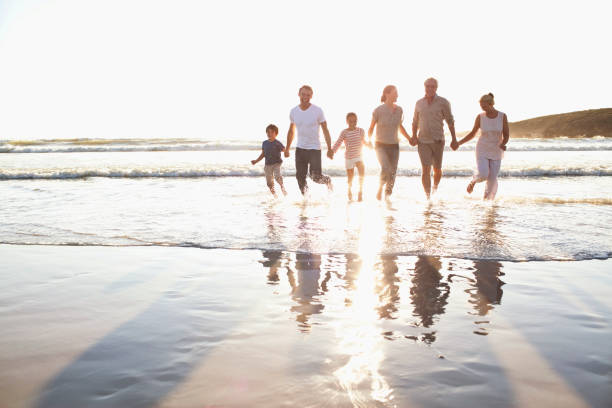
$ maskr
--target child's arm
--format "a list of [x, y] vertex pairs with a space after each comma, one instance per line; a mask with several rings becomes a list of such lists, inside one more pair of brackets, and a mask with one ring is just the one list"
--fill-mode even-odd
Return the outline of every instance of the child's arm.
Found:
[[361, 141], [362, 145], [366, 146], [370, 148], [372, 147], [371, 143], [366, 140], [365, 132], [362, 128], [361, 130]]
[[254, 165], [258, 162], [264, 157], [264, 152], [262, 148], [262, 151], [258, 158], [254, 160], [253, 160], [250, 162]]
[[344, 132], [342, 132], [335, 143], [334, 144], [332, 148], [333, 153], [335, 154], [339, 148], [343, 141], [345, 141], [345, 137]]

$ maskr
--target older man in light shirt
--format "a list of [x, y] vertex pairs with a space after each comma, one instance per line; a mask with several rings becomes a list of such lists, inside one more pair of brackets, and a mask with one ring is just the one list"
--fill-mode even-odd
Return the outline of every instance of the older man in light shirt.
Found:
[[444, 98], [437, 95], [438, 81], [433, 78], [428, 78], [425, 82], [425, 97], [416, 102], [412, 126], [413, 137], [418, 144], [418, 151], [422, 166], [422, 183], [428, 199], [432, 191], [431, 186], [431, 169], [433, 166], [434, 174], [434, 179], [433, 192], [437, 189], [442, 176], [442, 161], [445, 142], [443, 121], [446, 121], [452, 137], [452, 143], [456, 143], [456, 138], [454, 124], [454, 120], [451, 111], [450, 103]]

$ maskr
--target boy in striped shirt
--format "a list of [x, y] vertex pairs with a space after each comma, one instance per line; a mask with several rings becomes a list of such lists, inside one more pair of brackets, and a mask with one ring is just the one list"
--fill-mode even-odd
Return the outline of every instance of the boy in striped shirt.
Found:
[[335, 143], [332, 148], [333, 153], [336, 153], [343, 141], [346, 147], [345, 158], [347, 177], [348, 175], [348, 198], [352, 201], [352, 193], [351, 189], [354, 176], [354, 167], [357, 167], [359, 174], [359, 185], [358, 202], [363, 200], [362, 192], [365, 170], [361, 153], [363, 145], [368, 145], [365, 138], [365, 133], [363, 129], [357, 127], [357, 115], [351, 111], [346, 117], [346, 121], [349, 127], [342, 131], [338, 139]]

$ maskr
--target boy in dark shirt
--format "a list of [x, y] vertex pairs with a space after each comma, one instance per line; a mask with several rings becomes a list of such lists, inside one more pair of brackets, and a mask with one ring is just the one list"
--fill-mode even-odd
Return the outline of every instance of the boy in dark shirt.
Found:
[[288, 195], [283, 184], [283, 179], [281, 173], [281, 163], [282, 165], [281, 153], [285, 151], [285, 147], [280, 141], [276, 140], [278, 133], [278, 129], [276, 125], [271, 124], [266, 127], [266, 132], [268, 139], [262, 143], [262, 151], [259, 157], [251, 162], [254, 165], [265, 157], [264, 171], [267, 184], [272, 194], [276, 197], [276, 194], [274, 186], [274, 179], [279, 184], [284, 195]]

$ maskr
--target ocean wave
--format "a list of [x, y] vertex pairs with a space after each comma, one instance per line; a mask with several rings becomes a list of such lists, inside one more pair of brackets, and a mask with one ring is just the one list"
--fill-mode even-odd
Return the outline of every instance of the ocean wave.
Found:
[[[244, 168], [190, 169], [178, 170], [174, 168], [170, 169], [106, 169], [88, 170], [75, 169], [54, 171], [44, 170], [23, 172], [6, 170], [0, 170], [0, 180], [62, 180], [96, 178], [138, 179], [143, 178], [198, 178], [221, 177], [260, 177], [264, 175], [263, 168]], [[500, 172], [501, 177], [529, 178], [546, 177], [561, 177], [612, 176], [612, 168], [601, 169], [595, 168], [528, 168], [526, 169], [505, 169]], [[444, 171], [445, 177], [471, 177], [474, 169], [449, 169]], [[415, 177], [421, 175], [421, 169], [399, 169], [397, 175], [401, 177]], [[336, 177], [342, 177], [347, 174], [343, 168], [330, 168], [325, 170], [326, 174]], [[294, 170], [283, 171], [284, 176], [290, 177], [295, 176]], [[378, 169], [368, 169], [367, 175], [378, 175]]]
[[[52, 139], [30, 140], [0, 140], [0, 153], [77, 153], [100, 152], [194, 151], [252, 151], [261, 149], [261, 141], [249, 140], [205, 140], [180, 138], [178, 139]], [[586, 138], [582, 139], [559, 138], [555, 139], [511, 139], [507, 151], [607, 151], [612, 150], [612, 138]], [[473, 151], [476, 143], [471, 143], [460, 148], [465, 151]], [[401, 145], [401, 151], [415, 151], [415, 147]], [[446, 150], [450, 150], [447, 145]]]

